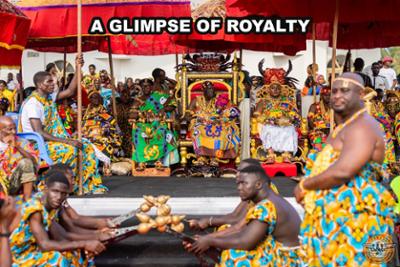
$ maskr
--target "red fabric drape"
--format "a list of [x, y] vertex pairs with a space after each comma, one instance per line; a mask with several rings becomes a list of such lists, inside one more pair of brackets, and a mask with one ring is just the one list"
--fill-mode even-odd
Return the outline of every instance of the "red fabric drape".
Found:
[[28, 31], [29, 31], [30, 21], [26, 16], [11, 4], [5, 0], [0, 0], [0, 24], [1, 28], [0, 33], [0, 67], [19, 67], [21, 63], [21, 58], [22, 52], [26, 44]]

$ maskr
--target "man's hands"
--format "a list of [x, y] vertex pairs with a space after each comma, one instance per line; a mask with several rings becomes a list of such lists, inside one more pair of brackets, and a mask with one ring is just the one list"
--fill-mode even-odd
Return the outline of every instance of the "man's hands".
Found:
[[198, 230], [203, 230], [209, 227], [209, 218], [203, 218], [199, 220], [195, 220], [195, 219], [189, 221], [189, 225], [191, 229]]
[[188, 251], [193, 253], [197, 255], [200, 254], [202, 254], [207, 251], [210, 247], [210, 245], [211, 237], [207, 236], [196, 236], [194, 237], [196, 241], [194, 243], [190, 245], [190, 248], [188, 248]]
[[99, 241], [103, 242], [108, 240], [114, 237], [115, 237], [115, 230], [107, 229], [103, 229], [105, 230], [98, 231], [97, 236]]
[[76, 56], [75, 63], [77, 67], [79, 67], [77, 66], [83, 67], [84, 63], [83, 54], [79, 54]]
[[84, 250], [91, 254], [97, 255], [104, 251], [106, 248], [100, 241], [96, 240], [88, 240], [90, 241], [85, 241], [84, 248]]
[[64, 144], [65, 143], [72, 146], [77, 147], [80, 149], [82, 149], [83, 145], [83, 143], [77, 140], [71, 139], [65, 139], [65, 140]]
[[[305, 191], [301, 188], [300, 182], [295, 188], [294, 190], [294, 194], [295, 198], [298, 203], [303, 205], [303, 200], [305, 195]], [[303, 177], [302, 179], [304, 179]]]
[[7, 144], [12, 147], [15, 147], [16, 145], [16, 137], [13, 135], [9, 135], [3, 138], [3, 142]]

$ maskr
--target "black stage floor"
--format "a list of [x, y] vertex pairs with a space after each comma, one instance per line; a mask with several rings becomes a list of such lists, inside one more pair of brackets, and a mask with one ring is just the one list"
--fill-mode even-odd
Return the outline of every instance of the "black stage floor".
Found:
[[[143, 177], [121, 176], [112, 176], [110, 177], [104, 177], [103, 182], [109, 189], [108, 193], [101, 195], [92, 195], [89, 197], [142, 197], [143, 194], [152, 195], [172, 195], [176, 197], [233, 197], [238, 196], [236, 189], [235, 179], [231, 178], [210, 178], [188, 177], [167, 177], [163, 178], [157, 177]], [[285, 197], [293, 197], [293, 190], [297, 183], [296, 182], [285, 177], [275, 177], [271, 179], [277, 187], [281, 195]]]

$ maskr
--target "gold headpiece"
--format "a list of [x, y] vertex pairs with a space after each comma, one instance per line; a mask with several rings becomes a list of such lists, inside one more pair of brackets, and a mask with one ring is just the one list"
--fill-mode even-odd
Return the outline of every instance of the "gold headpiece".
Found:
[[363, 85], [357, 81], [354, 80], [349, 78], [339, 77], [334, 80], [332, 84], [337, 83], [335, 82], [340, 82], [342, 83], [342, 87], [348, 87], [350, 83], [351, 84], [352, 84], [359, 87], [364, 90], [365, 89], [364, 85]]

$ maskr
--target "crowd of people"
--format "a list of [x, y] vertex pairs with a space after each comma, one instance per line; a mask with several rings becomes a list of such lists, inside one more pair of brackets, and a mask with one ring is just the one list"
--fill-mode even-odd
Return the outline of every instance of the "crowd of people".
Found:
[[[306, 78], [304, 94], [312, 94], [316, 87], [320, 100], [311, 105], [306, 118], [302, 118], [296, 99], [295, 79], [288, 77], [290, 70], [270, 69], [261, 72], [262, 76], [245, 75], [245, 98], [249, 99], [249, 105], [236, 106], [226, 94], [219, 93], [216, 83], [208, 80], [201, 81], [198, 94], [191, 98], [185, 114], [180, 114], [180, 103], [175, 100], [177, 82], [167, 77], [164, 70], [157, 68], [152, 73], [152, 79], [132, 80], [116, 83], [115, 91], [117, 104], [114, 111], [112, 100], [114, 81], [105, 70], [96, 73], [96, 66], [90, 65], [88, 74], [80, 81], [76, 80], [77, 75], [69, 75], [65, 82], [58, 80], [54, 63], [34, 75], [34, 90], [25, 89], [21, 99], [22, 81], [14, 82], [12, 75], [7, 82], [0, 81], [0, 165], [0, 182], [2, 190], [0, 197], [0, 261], [2, 266], [92, 266], [94, 257], [105, 249], [104, 241], [113, 236], [115, 227], [109, 219], [97, 219], [78, 215], [68, 203], [67, 197], [79, 191], [78, 154], [82, 152], [82, 188], [84, 194], [105, 193], [108, 189], [103, 185], [102, 176], [111, 175], [111, 164], [125, 157], [131, 158], [137, 170], [143, 170], [150, 166], [160, 169], [179, 163], [178, 142], [182, 131], [178, 119], [186, 120], [195, 157], [193, 165], [218, 167], [221, 162], [234, 161], [240, 155], [245, 139], [256, 138], [254, 146], [260, 146], [265, 154], [264, 163], [293, 162], [299, 147], [299, 136], [305, 134], [310, 143], [304, 178], [299, 183], [294, 192], [297, 201], [304, 206], [305, 214], [302, 220], [294, 208], [281, 196], [257, 160], [258, 149], [251, 149], [238, 167], [236, 182], [242, 202], [230, 215], [190, 221], [191, 226], [196, 229], [224, 226], [222, 230], [208, 235], [196, 237], [196, 243], [183, 243], [187, 250], [199, 255], [213, 247], [221, 250], [219, 266], [347, 266], [361, 266], [371, 260], [364, 252], [366, 244], [377, 237], [392, 237], [394, 233], [394, 199], [386, 186], [394, 175], [386, 170], [396, 164], [400, 137], [400, 95], [396, 89], [396, 75], [390, 67], [391, 60], [384, 57], [382, 67], [377, 63], [371, 64], [371, 75], [362, 73], [364, 63], [356, 58], [353, 72], [345, 73], [328, 85], [320, 74]], [[44, 138], [47, 153], [55, 165], [49, 166], [41, 160], [38, 149], [35, 145], [17, 136], [17, 132], [36, 132]], [[84, 107], [82, 121], [82, 142], [76, 139], [77, 121], [75, 98], [78, 85], [82, 87]], [[18, 126], [7, 112], [17, 110], [19, 114]], [[84, 65], [83, 55], [76, 58], [76, 69]], [[246, 106], [249, 114], [248, 120], [242, 118]], [[250, 127], [248, 136], [243, 135], [243, 130]], [[365, 105], [365, 96], [374, 95]], [[330, 132], [332, 120], [337, 126]], [[300, 130], [305, 126], [309, 128], [307, 132]], [[313, 64], [307, 70], [312, 74]]]

